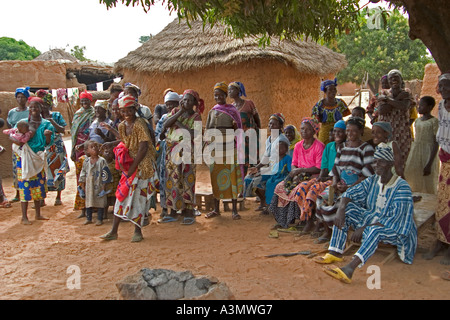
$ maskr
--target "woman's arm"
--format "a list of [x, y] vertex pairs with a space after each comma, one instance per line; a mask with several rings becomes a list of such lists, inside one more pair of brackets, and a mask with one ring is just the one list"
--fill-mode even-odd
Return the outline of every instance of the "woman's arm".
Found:
[[59, 133], [64, 133], [65, 131], [65, 126], [61, 126], [57, 123], [55, 122], [53, 118], [49, 117], [51, 118], [46, 118], [46, 120], [50, 121], [50, 122], [53, 126], [54, 127], [56, 132]]

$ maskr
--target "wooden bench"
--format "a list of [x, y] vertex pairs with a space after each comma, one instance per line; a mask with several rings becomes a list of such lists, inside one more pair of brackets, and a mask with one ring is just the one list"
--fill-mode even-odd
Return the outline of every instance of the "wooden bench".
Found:
[[[224, 210], [225, 211], [231, 211], [232, 204], [232, 200], [230, 199], [225, 199], [227, 200], [223, 200]], [[243, 198], [238, 198], [237, 201], [238, 206], [238, 210], [241, 211], [245, 210], [245, 199]]]
[[212, 193], [206, 192], [196, 192], [195, 195], [196, 204], [198, 209], [201, 210], [203, 206], [205, 210], [214, 210], [214, 198]]
[[[413, 193], [413, 196], [420, 196], [423, 198], [419, 201], [414, 203], [414, 220], [416, 224], [417, 230], [417, 237], [419, 237], [427, 227], [433, 224], [435, 220], [435, 212], [437, 201], [437, 196], [432, 194], [417, 193]], [[381, 266], [382, 265], [393, 260], [397, 255], [397, 250], [396, 246], [380, 243], [377, 248], [377, 252], [382, 252], [387, 254], [386, 258], [381, 262]], [[344, 251], [344, 256], [351, 249], [354, 247], [358, 247], [358, 249], [361, 244], [350, 241]]]

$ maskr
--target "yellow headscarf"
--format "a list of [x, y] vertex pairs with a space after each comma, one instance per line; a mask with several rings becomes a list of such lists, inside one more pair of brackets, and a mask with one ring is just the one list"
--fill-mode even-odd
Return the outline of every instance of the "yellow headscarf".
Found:
[[289, 128], [293, 129], [295, 133], [294, 139], [291, 141], [290, 142], [289, 150], [293, 150], [297, 142], [301, 141], [301, 135], [297, 128], [294, 125], [290, 124], [291, 125], [287, 125], [284, 130], [286, 131]]
[[218, 82], [220, 83], [216, 83], [214, 87], [214, 91], [216, 89], [218, 89], [222, 91], [226, 94], [228, 94], [228, 85], [224, 82]]

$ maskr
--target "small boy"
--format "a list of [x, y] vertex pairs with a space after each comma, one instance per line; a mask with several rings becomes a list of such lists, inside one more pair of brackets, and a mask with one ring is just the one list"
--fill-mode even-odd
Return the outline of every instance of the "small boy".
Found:
[[89, 156], [85, 158], [79, 179], [81, 191], [79, 195], [84, 195], [85, 199], [86, 215], [86, 220], [84, 224], [92, 224], [92, 212], [95, 207], [97, 210], [97, 221], [96, 225], [98, 226], [103, 224], [103, 215], [107, 200], [105, 196], [106, 194], [104, 189], [106, 183], [110, 182], [111, 176], [106, 160], [103, 157], [99, 156], [100, 150], [100, 144], [92, 140], [90, 140], [85, 143], [85, 147]]
[[106, 184], [105, 185], [105, 194], [107, 194], [107, 202], [105, 208], [104, 215], [106, 219], [108, 211], [110, 205], [114, 207], [116, 200], [115, 193], [117, 189], [121, 177], [121, 173], [115, 167], [114, 145], [106, 143], [102, 146], [101, 150], [103, 158], [106, 160], [107, 164], [112, 176], [112, 181]]

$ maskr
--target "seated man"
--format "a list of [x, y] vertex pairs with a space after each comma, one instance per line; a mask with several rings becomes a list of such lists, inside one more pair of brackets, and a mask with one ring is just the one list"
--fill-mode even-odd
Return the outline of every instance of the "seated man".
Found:
[[346, 243], [348, 231], [350, 227], [355, 231], [352, 236], [352, 241], [361, 242], [361, 246], [354, 256], [351, 262], [342, 268], [325, 268], [325, 272], [333, 277], [350, 284], [353, 273], [357, 266], [361, 266], [375, 253], [379, 242], [390, 244], [396, 246], [399, 257], [404, 263], [411, 264], [414, 257], [417, 245], [417, 229], [413, 217], [413, 205], [411, 189], [407, 182], [392, 172], [394, 161], [392, 148], [377, 148], [374, 155], [374, 166], [376, 174], [347, 190], [343, 195], [337, 212], [328, 254], [315, 260], [316, 263], [327, 264], [342, 261], [342, 256]]

